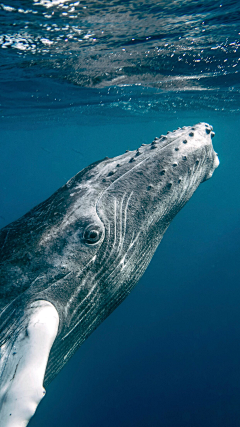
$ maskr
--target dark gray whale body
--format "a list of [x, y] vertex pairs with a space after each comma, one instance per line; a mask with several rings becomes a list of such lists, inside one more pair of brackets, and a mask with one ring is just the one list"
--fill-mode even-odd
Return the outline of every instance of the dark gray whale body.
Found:
[[[14, 413], [21, 426], [26, 425], [42, 396], [36, 399], [35, 407], [22, 415], [18, 408], [10, 403], [13, 388], [10, 378], [17, 378], [16, 373], [21, 373], [20, 364], [39, 339], [34, 327], [38, 321], [33, 321], [34, 315], [41, 312], [43, 306], [49, 309], [51, 325], [51, 312], [54, 318], [54, 332], [47, 330], [46, 335], [52, 338], [45, 355], [47, 366], [39, 374], [46, 385], [50, 382], [77, 349], [91, 333], [123, 300], [130, 292], [144, 272], [171, 221], [190, 198], [201, 182], [211, 177], [219, 162], [212, 146], [213, 128], [204, 122], [192, 127], [184, 127], [155, 139], [152, 143], [112, 159], [106, 158], [89, 166], [75, 176], [49, 198], [18, 220], [0, 230], [0, 341], [1, 351], [0, 376], [2, 391], [0, 395], [0, 415], [2, 410], [4, 423], [2, 427], [11, 427]], [[29, 362], [25, 361], [26, 372]]]

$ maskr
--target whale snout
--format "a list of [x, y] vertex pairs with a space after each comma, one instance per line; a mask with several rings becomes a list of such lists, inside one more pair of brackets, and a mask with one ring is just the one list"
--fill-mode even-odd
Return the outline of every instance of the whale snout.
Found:
[[199, 183], [203, 182], [212, 177], [213, 173], [220, 163], [218, 156], [213, 147], [212, 140], [215, 135], [215, 133], [212, 126], [206, 123], [199, 123], [192, 127], [184, 127], [176, 131], [178, 137], [172, 141], [175, 147], [175, 155], [173, 152], [173, 157], [175, 161], [181, 163], [182, 167], [182, 171], [192, 171], [194, 167], [194, 174], [199, 177]]

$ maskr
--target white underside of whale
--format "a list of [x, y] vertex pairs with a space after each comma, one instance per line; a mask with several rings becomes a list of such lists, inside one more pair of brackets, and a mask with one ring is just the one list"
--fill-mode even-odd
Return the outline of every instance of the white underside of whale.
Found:
[[40, 300], [31, 304], [27, 310], [26, 315], [26, 321], [17, 337], [3, 345], [0, 350], [0, 380], [1, 384], [0, 393], [0, 423], [1, 427], [25, 427], [35, 412], [38, 405], [45, 394], [43, 383], [45, 372], [50, 351], [58, 331], [59, 319], [58, 313], [52, 304], [46, 301]]

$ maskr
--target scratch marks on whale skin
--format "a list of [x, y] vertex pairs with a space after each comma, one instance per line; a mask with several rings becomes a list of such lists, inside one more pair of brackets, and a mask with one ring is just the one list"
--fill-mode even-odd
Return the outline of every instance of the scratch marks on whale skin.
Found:
[[[73, 295], [69, 301], [65, 309], [69, 319], [69, 325], [74, 319], [74, 326], [61, 338], [64, 340], [88, 317], [91, 311], [95, 309], [100, 302], [101, 290], [99, 287], [98, 279], [100, 276], [104, 276], [104, 280], [109, 280], [116, 272], [120, 265], [122, 270], [125, 266], [123, 262], [123, 250], [126, 251], [125, 256], [128, 256], [129, 251], [138, 240], [138, 236], [132, 236], [130, 243], [127, 249], [124, 246], [126, 235], [128, 209], [130, 200], [134, 192], [131, 192], [127, 197], [127, 193], [125, 191], [119, 203], [116, 198], [113, 198], [112, 203], [112, 209], [113, 223], [109, 224], [108, 232], [105, 233], [107, 240], [104, 250], [101, 254], [101, 266], [97, 273], [93, 274], [89, 267], [84, 278], [82, 277], [79, 285], [76, 289]], [[89, 291], [82, 300], [78, 302], [79, 296], [82, 290], [87, 288]], [[97, 260], [97, 256], [94, 256], [87, 265], [85, 269], [91, 265]], [[109, 254], [109, 246], [113, 233], [113, 243]], [[75, 309], [71, 310], [75, 305]]]

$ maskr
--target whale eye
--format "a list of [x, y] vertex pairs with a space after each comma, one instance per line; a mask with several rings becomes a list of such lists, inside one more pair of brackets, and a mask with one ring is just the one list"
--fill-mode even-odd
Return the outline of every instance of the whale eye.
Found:
[[102, 235], [102, 230], [98, 225], [92, 224], [85, 229], [83, 236], [85, 243], [89, 244], [93, 244], [97, 243], [100, 239]]

